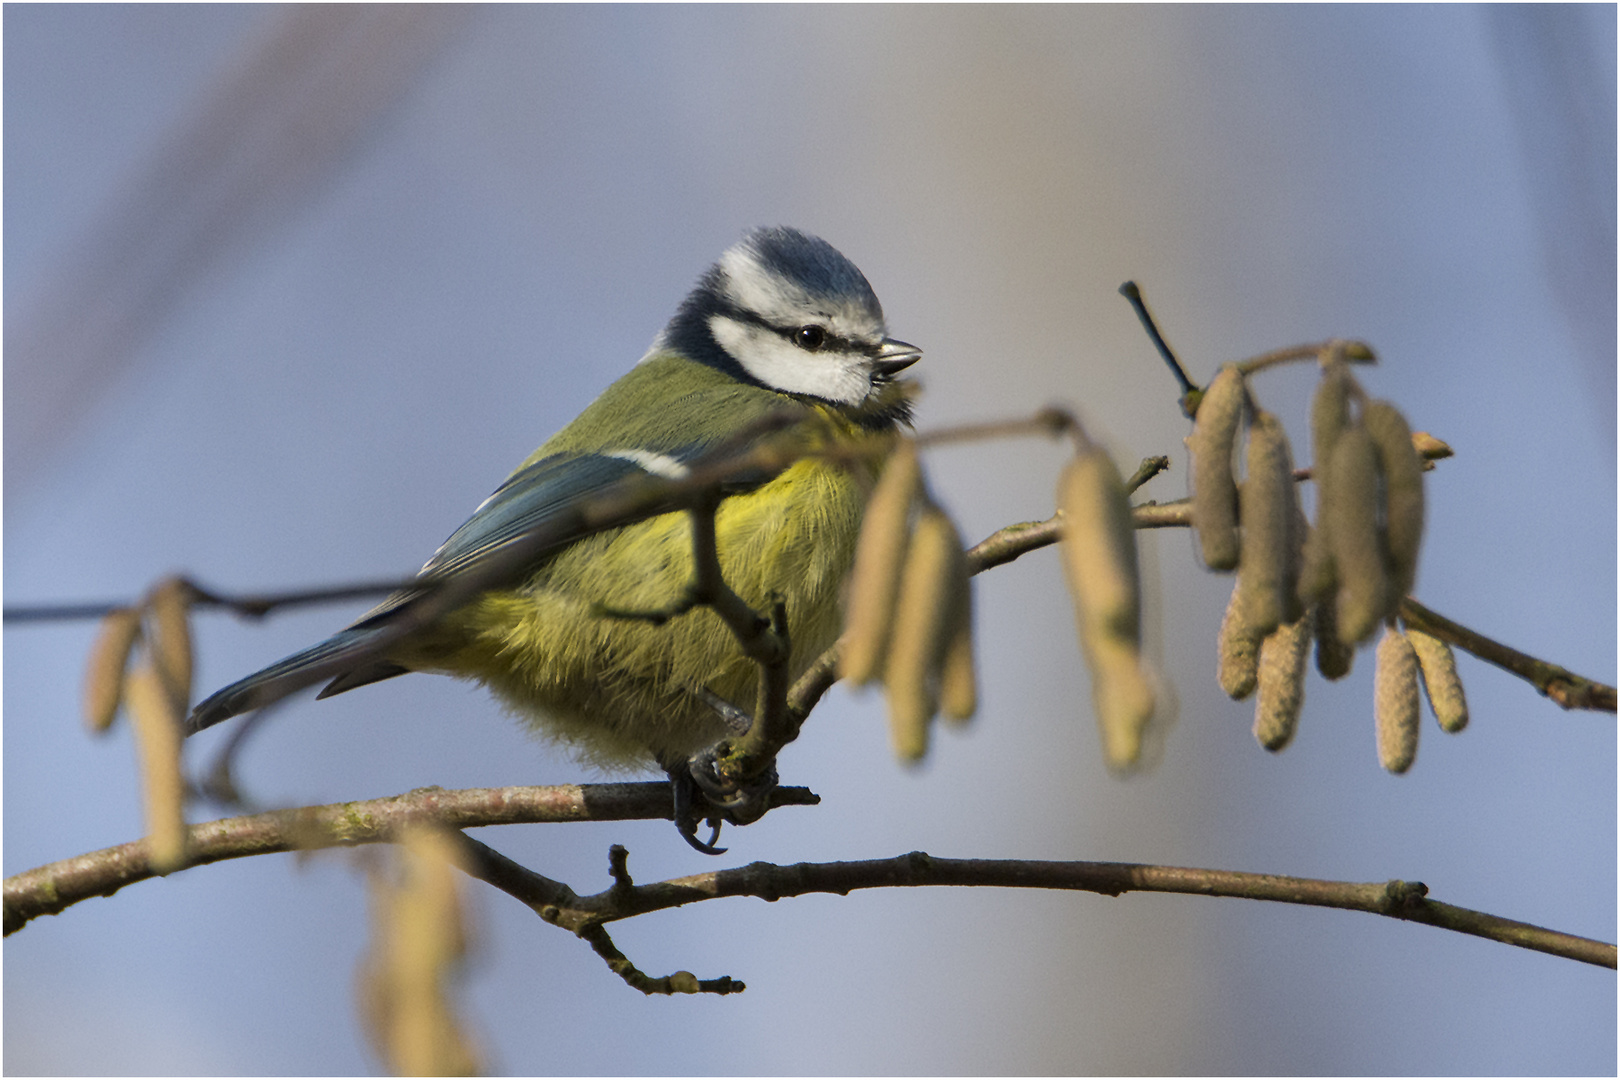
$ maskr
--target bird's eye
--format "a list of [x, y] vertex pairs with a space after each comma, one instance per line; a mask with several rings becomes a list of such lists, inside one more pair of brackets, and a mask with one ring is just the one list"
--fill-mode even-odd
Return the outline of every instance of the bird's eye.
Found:
[[795, 334], [794, 341], [799, 347], [811, 352], [818, 351], [823, 345], [827, 334], [822, 327], [813, 324], [800, 327]]

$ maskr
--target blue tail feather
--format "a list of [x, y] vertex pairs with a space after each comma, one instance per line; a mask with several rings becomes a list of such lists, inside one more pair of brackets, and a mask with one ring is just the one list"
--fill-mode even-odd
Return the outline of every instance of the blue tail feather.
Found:
[[225, 687], [198, 704], [192, 711], [184, 726], [184, 734], [190, 735], [229, 718], [258, 708], [324, 680], [334, 680], [323, 696], [402, 673], [406, 670], [377, 660], [372, 653], [372, 641], [380, 631], [374, 626], [346, 629], [319, 643]]

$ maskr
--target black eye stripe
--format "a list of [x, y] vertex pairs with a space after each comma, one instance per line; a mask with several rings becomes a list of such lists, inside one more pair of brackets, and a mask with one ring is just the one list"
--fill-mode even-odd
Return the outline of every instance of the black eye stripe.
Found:
[[[870, 350], [848, 339], [835, 334], [822, 326], [823, 335], [821, 341], [812, 351], [817, 353], [838, 352], [867, 354]], [[806, 324], [789, 327], [781, 327], [761, 321], [760, 324], [775, 332], [790, 343], [797, 345], [800, 331]]]
[[[771, 331], [797, 347], [797, 334], [807, 323], [796, 323], [790, 326], [782, 326], [768, 321], [754, 312], [728, 305], [721, 311], [726, 317]], [[840, 352], [873, 355], [876, 346], [866, 346], [839, 335], [822, 325], [824, 337], [816, 353]]]

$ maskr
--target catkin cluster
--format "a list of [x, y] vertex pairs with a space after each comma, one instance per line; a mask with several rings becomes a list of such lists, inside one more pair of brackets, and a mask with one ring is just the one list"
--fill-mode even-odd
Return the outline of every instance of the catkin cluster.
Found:
[[[1415, 433], [1392, 403], [1368, 399], [1348, 368], [1351, 361], [1371, 361], [1372, 353], [1358, 342], [1332, 342], [1321, 354], [1321, 378], [1311, 408], [1312, 477], [1317, 485], [1317, 520], [1309, 524], [1300, 504], [1290, 446], [1280, 421], [1257, 405], [1246, 373], [1236, 364], [1223, 367], [1204, 393], [1188, 443], [1192, 458], [1192, 518], [1201, 557], [1210, 569], [1238, 572], [1219, 636], [1217, 676], [1222, 689], [1236, 700], [1256, 694], [1254, 736], [1267, 750], [1279, 751], [1291, 741], [1303, 703], [1306, 662], [1314, 638], [1318, 671], [1331, 681], [1349, 673], [1355, 648], [1371, 639], [1380, 626], [1390, 627], [1378, 650], [1375, 704], [1380, 762], [1396, 773], [1409, 768], [1416, 745], [1417, 662], [1409, 636], [1394, 627], [1395, 614], [1415, 579], [1424, 519], [1423, 459], [1445, 456], [1450, 450], [1426, 433]], [[1467, 719], [1448, 646], [1423, 634], [1434, 674], [1429, 695], [1445, 730], [1458, 731]], [[1242, 483], [1236, 468], [1239, 436], [1244, 435]]]
[[103, 619], [88, 660], [84, 692], [84, 718], [93, 734], [109, 731], [121, 704], [128, 709], [140, 758], [150, 862], [155, 872], [168, 873], [187, 864], [187, 832], [183, 816], [184, 780], [181, 768], [181, 725], [191, 706], [193, 654], [188, 612], [194, 596], [191, 585], [174, 577], [158, 583], [138, 607], [114, 610]]
[[973, 653], [971, 588], [964, 550], [955, 524], [928, 492], [914, 441], [903, 440], [891, 455], [867, 505], [848, 588], [845, 629], [840, 646], [840, 675], [858, 687], [882, 679], [887, 699], [892, 746], [897, 757], [906, 762], [919, 761], [927, 752], [931, 722], [937, 713], [954, 722], [966, 722], [976, 711], [977, 695]]

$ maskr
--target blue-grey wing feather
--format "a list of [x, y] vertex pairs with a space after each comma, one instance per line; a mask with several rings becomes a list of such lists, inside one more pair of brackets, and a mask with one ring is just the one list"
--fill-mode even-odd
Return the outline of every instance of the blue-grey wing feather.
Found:
[[[417, 575], [441, 578], [465, 573], [507, 543], [577, 507], [579, 503], [612, 484], [644, 470], [632, 460], [604, 454], [578, 454], [546, 457], [515, 472], [450, 536]], [[407, 669], [376, 655], [377, 638], [393, 617], [427, 592], [423, 587], [398, 590], [339, 634], [226, 687], [199, 704], [186, 721], [187, 735], [238, 714], [256, 709], [323, 680], [331, 680], [322, 697], [404, 673]], [[665, 457], [680, 463], [699, 456], [707, 447], [698, 444]], [[546, 550], [553, 551], [579, 538], [580, 533], [563, 534]]]

